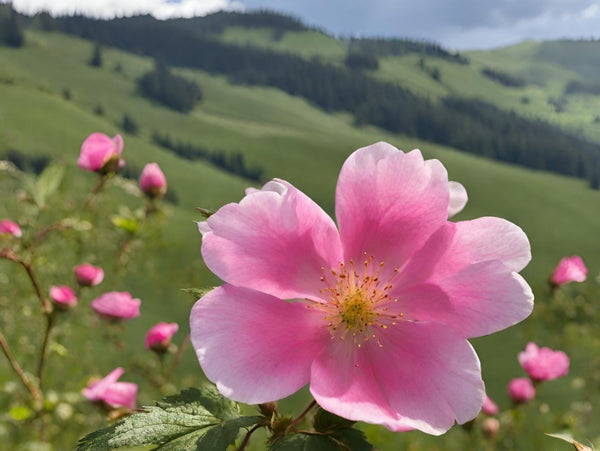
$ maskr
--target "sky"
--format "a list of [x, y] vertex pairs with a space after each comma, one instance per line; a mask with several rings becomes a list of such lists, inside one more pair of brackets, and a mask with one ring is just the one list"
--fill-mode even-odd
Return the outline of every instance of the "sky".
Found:
[[357, 0], [12, 0], [13, 6], [19, 11], [29, 13], [46, 10], [54, 14], [81, 12], [101, 17], [110, 17], [143, 13], [150, 13], [159, 18], [203, 15], [223, 9], [246, 11], [265, 9], [283, 12], [298, 17], [308, 25], [317, 27], [337, 36], [397, 37], [433, 41], [451, 49], [461, 50], [499, 47], [530, 39], [541, 40], [565, 38], [600, 38], [600, 0]]

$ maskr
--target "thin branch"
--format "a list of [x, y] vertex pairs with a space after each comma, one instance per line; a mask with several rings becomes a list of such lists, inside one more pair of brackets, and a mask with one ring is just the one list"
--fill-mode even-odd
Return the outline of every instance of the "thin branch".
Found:
[[42, 394], [38, 387], [28, 379], [24, 371], [16, 359], [3, 334], [0, 331], [0, 345], [13, 370], [26, 388], [28, 390], [37, 409], [41, 408], [42, 400], [43, 399]]
[[55, 324], [56, 318], [56, 314], [51, 314], [46, 317], [47, 321], [45, 333], [43, 340], [42, 346], [38, 362], [37, 371], [36, 375], [37, 375], [39, 382], [40, 388], [42, 387], [43, 371], [45, 360], [47, 354], [47, 350], [49, 342], [50, 333]]
[[297, 418], [293, 420], [287, 428], [287, 432], [293, 429], [296, 425], [300, 423], [309, 411], [317, 404], [315, 400], [313, 400], [304, 410]]
[[169, 381], [173, 374], [176, 368], [179, 364], [183, 354], [189, 343], [191, 338], [190, 334], [188, 333], [178, 350], [174, 357], [173, 362], [168, 372], [165, 377], [166, 378], [165, 383]]
[[244, 451], [250, 440], [252, 434], [257, 430], [262, 427], [264, 426], [260, 424], [257, 424], [252, 428], [248, 431], [244, 438], [243, 442], [242, 442], [237, 450], [238, 451]]

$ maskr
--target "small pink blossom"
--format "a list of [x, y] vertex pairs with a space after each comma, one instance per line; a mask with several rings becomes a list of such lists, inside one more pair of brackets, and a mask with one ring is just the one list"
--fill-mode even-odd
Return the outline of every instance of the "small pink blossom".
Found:
[[7, 219], [0, 220], [0, 234], [11, 235], [18, 238], [22, 236], [22, 231], [17, 223]]
[[113, 320], [124, 320], [133, 318], [139, 316], [140, 312], [139, 311], [141, 300], [132, 298], [131, 294], [128, 292], [108, 292], [95, 299], [91, 303], [92, 309], [102, 317]]
[[499, 411], [499, 409], [496, 403], [486, 394], [483, 404], [482, 411], [487, 415], [497, 415]]
[[143, 169], [140, 178], [140, 187], [143, 192], [150, 197], [163, 197], [167, 190], [167, 184], [166, 177], [157, 163], [148, 163]]
[[50, 297], [55, 303], [58, 307], [64, 309], [68, 309], [73, 307], [78, 304], [78, 299], [73, 290], [68, 286], [52, 286], [50, 289]]
[[146, 333], [145, 344], [146, 349], [151, 349], [160, 352], [165, 352], [170, 344], [173, 335], [177, 332], [179, 327], [177, 323], [172, 323], [160, 322], [154, 326]]
[[493, 439], [497, 434], [500, 428], [500, 421], [496, 418], [486, 418], [482, 425], [482, 430], [486, 437]]
[[510, 381], [507, 388], [509, 395], [514, 402], [518, 404], [521, 403], [526, 403], [534, 399], [536, 395], [536, 390], [530, 378], [515, 378]]
[[118, 367], [101, 380], [90, 383], [81, 393], [92, 402], [103, 402], [113, 408], [125, 407], [133, 411], [136, 406], [136, 397], [138, 389], [137, 384], [129, 382], [117, 382], [124, 372], [124, 368]]
[[552, 285], [559, 286], [572, 282], [582, 282], [586, 280], [588, 270], [581, 257], [576, 255], [571, 257], [563, 257], [549, 279]]
[[394, 431], [418, 430], [441, 435], [456, 422], [465, 423], [480, 414], [485, 394], [478, 357], [467, 339], [492, 333], [524, 320], [533, 310], [533, 293], [519, 273], [531, 259], [528, 239], [520, 228], [504, 219], [488, 217], [459, 222], [449, 222], [451, 190], [445, 168], [438, 160], [424, 160], [419, 150], [405, 153], [386, 143], [380, 143], [355, 151], [343, 165], [336, 188], [336, 223], [312, 200], [288, 182], [276, 178], [259, 189], [248, 189], [241, 202], [227, 204], [197, 226], [202, 234], [202, 253], [205, 263], [225, 284], [209, 292], [193, 306], [190, 321], [192, 342], [204, 372], [225, 397], [252, 404], [269, 402], [288, 396], [307, 384], [317, 403], [325, 409], [347, 419], [380, 424]]
[[125, 164], [120, 157], [123, 149], [123, 138], [118, 134], [111, 138], [103, 133], [94, 132], [83, 142], [78, 162], [78, 166], [82, 169], [95, 172], [106, 173], [114, 172]]
[[539, 348], [535, 343], [531, 342], [527, 344], [526, 349], [518, 354], [518, 360], [531, 379], [538, 382], [552, 380], [566, 375], [568, 372], [570, 361], [567, 355], [561, 351], [555, 351], [547, 347]]
[[84, 263], [75, 267], [74, 270], [75, 276], [79, 285], [84, 287], [95, 286], [99, 284], [103, 281], [104, 277], [104, 272], [102, 268], [92, 265], [88, 263]]

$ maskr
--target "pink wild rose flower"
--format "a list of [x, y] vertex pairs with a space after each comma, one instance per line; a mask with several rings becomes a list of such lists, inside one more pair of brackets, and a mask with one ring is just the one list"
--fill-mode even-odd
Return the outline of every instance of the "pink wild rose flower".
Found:
[[582, 282], [586, 280], [588, 270], [581, 257], [576, 255], [571, 257], [564, 257], [555, 269], [550, 278], [550, 283], [555, 286], [560, 286], [572, 282]]
[[54, 302], [56, 306], [62, 309], [69, 309], [77, 305], [78, 299], [74, 291], [68, 286], [52, 286], [50, 289], [50, 297]]
[[147, 331], [145, 339], [145, 349], [151, 349], [157, 352], [164, 352], [167, 350], [173, 335], [177, 332], [179, 327], [177, 323], [172, 323], [160, 322]]
[[94, 132], [83, 142], [78, 160], [78, 166], [82, 169], [95, 172], [106, 173], [115, 172], [126, 163], [120, 158], [123, 148], [123, 138], [118, 134], [112, 138], [102, 133]]
[[11, 235], [18, 238], [22, 236], [22, 231], [17, 223], [7, 219], [0, 220], [0, 234], [5, 235]]
[[106, 293], [95, 299], [91, 302], [91, 306], [94, 311], [102, 317], [111, 320], [127, 320], [139, 316], [140, 312], [139, 312], [141, 300], [132, 298], [131, 294], [128, 292], [115, 292]]
[[157, 163], [148, 163], [143, 169], [140, 178], [140, 189], [148, 196], [152, 198], [164, 196], [167, 190], [167, 184], [166, 177]]
[[526, 403], [534, 399], [536, 395], [536, 389], [532, 382], [530, 378], [515, 378], [510, 381], [507, 388], [509, 395], [513, 401], [513, 402], [517, 404]]
[[82, 391], [83, 395], [92, 402], [103, 402], [111, 408], [115, 408], [124, 407], [134, 411], [136, 405], [136, 397], [138, 389], [137, 384], [129, 382], [117, 382], [124, 372], [124, 368], [118, 367], [102, 379], [91, 383]]
[[533, 309], [533, 293], [519, 273], [531, 259], [528, 239], [520, 228], [504, 219], [489, 217], [460, 222], [449, 222], [450, 189], [446, 169], [438, 160], [424, 161], [419, 149], [405, 153], [384, 142], [361, 148], [348, 157], [341, 170], [336, 189], [336, 224], [316, 203], [288, 182], [276, 178], [259, 189], [248, 189], [242, 201], [225, 205], [198, 226], [203, 235], [202, 254], [206, 265], [226, 283], [208, 293], [193, 306], [190, 321], [192, 342], [204, 372], [225, 397], [251, 404], [269, 402], [288, 396], [307, 384], [319, 406], [346, 419], [381, 424], [393, 431], [419, 430], [440, 435], [455, 424], [470, 421], [481, 411], [485, 394], [478, 357], [467, 339], [493, 333], [523, 320]]
[[75, 267], [74, 271], [76, 279], [79, 285], [87, 287], [91, 286], [95, 286], [99, 284], [103, 281], [104, 277], [104, 273], [102, 268], [93, 265], [88, 263], [84, 263]]
[[538, 382], [552, 380], [566, 375], [568, 372], [570, 361], [567, 355], [561, 351], [555, 351], [547, 347], [539, 348], [535, 343], [531, 342], [527, 344], [526, 349], [518, 354], [518, 360], [531, 379]]

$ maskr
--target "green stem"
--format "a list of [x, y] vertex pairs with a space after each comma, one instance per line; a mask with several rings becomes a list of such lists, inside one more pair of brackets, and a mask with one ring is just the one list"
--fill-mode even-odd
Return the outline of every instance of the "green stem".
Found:
[[36, 374], [38, 378], [40, 388], [42, 387], [43, 373], [44, 366], [50, 337], [51, 331], [55, 324], [56, 320], [56, 314], [52, 313], [46, 317], [47, 320], [45, 334], [43, 340], [37, 367], [37, 372]]
[[243, 442], [242, 442], [237, 450], [238, 451], [244, 451], [250, 440], [252, 434], [257, 430], [262, 427], [264, 426], [260, 424], [257, 424], [252, 428], [248, 431], [244, 438]]
[[300, 423], [309, 411], [317, 404], [315, 400], [313, 400], [296, 419], [293, 420], [287, 428], [287, 432], [293, 429], [296, 425]]
[[190, 334], [188, 333], [177, 352], [174, 357], [173, 363], [170, 368], [168, 372], [165, 376], [165, 384], [170, 380], [175, 370], [179, 364], [183, 354], [189, 343], [191, 338]]

